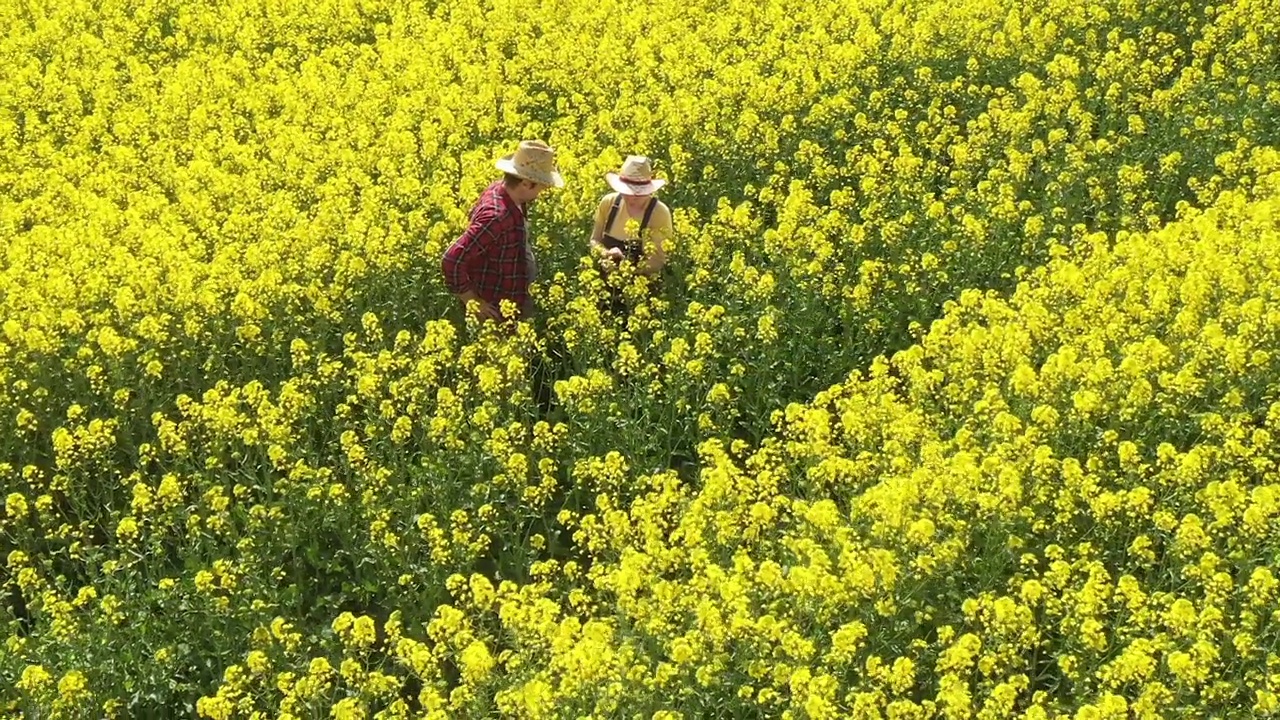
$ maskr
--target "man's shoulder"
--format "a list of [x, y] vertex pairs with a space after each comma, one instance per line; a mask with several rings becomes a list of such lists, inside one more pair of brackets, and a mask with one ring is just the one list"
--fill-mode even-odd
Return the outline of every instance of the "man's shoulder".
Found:
[[506, 195], [503, 191], [501, 181], [498, 181], [486, 188], [477, 201], [473, 210], [472, 217], [473, 221], [487, 221], [504, 219], [512, 215], [514, 211]]

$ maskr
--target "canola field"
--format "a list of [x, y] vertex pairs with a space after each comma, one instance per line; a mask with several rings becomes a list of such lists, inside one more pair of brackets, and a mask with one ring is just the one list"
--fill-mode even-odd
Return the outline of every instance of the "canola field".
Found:
[[[19, 718], [884, 718], [893, 719], [1261, 717], [1280, 714], [1280, 11], [1278, 0], [850, 0], [529, 0], [222, 0], [27, 0], [0, 10], [0, 304], [0, 716]], [[439, 263], [501, 155], [527, 137], [549, 141], [568, 183], [535, 203], [529, 225], [540, 263], [536, 319], [508, 329], [459, 323]], [[652, 156], [676, 224], [658, 289], [622, 272], [630, 318], [604, 314], [587, 240], [606, 174], [632, 153]], [[556, 377], [551, 413], [538, 412], [528, 370], [545, 353]]]

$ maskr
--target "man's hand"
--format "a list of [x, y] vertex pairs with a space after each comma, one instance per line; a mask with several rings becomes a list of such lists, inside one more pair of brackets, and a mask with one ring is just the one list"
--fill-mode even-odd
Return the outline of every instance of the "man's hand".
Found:
[[458, 297], [468, 312], [473, 312], [475, 316], [481, 319], [492, 320], [501, 320], [502, 316], [500, 310], [493, 303], [486, 301], [479, 297], [475, 291], [470, 291]]
[[479, 301], [476, 313], [477, 317], [488, 320], [502, 320], [502, 315], [498, 308], [492, 303], [485, 301]]

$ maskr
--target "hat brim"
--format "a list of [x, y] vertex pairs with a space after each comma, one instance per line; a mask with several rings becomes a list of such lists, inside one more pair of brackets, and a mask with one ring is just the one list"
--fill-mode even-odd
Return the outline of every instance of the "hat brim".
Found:
[[617, 173], [611, 172], [605, 175], [608, 184], [616, 191], [625, 195], [652, 195], [667, 184], [665, 180], [658, 178], [651, 179], [648, 183], [642, 184], [634, 184], [623, 181]]
[[495, 167], [505, 173], [509, 173], [533, 182], [558, 188], [564, 187], [564, 181], [562, 175], [557, 171], [553, 170], [550, 174], [530, 173], [517, 170], [513, 161], [514, 155], [507, 155], [495, 162]]

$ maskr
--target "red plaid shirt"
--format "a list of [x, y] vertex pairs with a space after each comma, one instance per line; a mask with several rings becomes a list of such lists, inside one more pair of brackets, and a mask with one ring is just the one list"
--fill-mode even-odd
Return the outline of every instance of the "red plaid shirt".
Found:
[[520, 309], [526, 306], [532, 270], [526, 248], [525, 212], [506, 191], [500, 179], [488, 186], [470, 210], [470, 226], [445, 252], [442, 259], [442, 268], [446, 287], [456, 295], [473, 289], [480, 297], [496, 306], [503, 299], [512, 300]]

